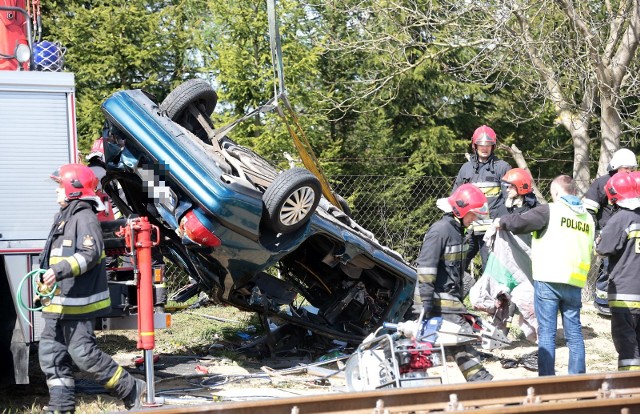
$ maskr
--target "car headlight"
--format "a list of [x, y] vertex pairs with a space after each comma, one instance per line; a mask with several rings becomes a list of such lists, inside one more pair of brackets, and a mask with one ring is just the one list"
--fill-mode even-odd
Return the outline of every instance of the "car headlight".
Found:
[[24, 44], [18, 44], [18, 45], [15, 50], [15, 54], [16, 60], [20, 63], [24, 63], [29, 61], [31, 56], [31, 51], [28, 45]]

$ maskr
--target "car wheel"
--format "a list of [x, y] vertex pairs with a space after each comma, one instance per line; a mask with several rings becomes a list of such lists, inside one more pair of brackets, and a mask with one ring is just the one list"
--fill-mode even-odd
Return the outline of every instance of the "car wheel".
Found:
[[279, 173], [263, 195], [266, 217], [266, 226], [278, 233], [286, 233], [296, 230], [306, 223], [314, 212], [319, 202], [321, 194], [321, 188], [319, 180], [308, 170], [300, 168], [294, 168]]
[[[167, 115], [172, 120], [191, 132], [203, 141], [208, 143], [209, 140], [206, 127], [213, 128], [213, 124], [210, 118], [217, 103], [217, 94], [207, 81], [200, 79], [192, 79], [183, 83], [173, 90], [161, 103], [160, 107]], [[196, 116], [190, 111], [190, 107], [194, 108], [204, 116], [205, 122], [209, 125], [202, 125]]]

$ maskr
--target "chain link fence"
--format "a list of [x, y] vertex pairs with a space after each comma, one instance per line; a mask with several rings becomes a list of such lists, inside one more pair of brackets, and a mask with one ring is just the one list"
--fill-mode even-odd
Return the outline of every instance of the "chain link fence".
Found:
[[[430, 225], [442, 217], [443, 212], [436, 207], [436, 199], [449, 196], [455, 177], [421, 177], [370, 175], [345, 175], [329, 177], [334, 190], [346, 200], [351, 210], [352, 217], [359, 225], [372, 232], [380, 243], [402, 254], [408, 262], [413, 263], [416, 259], [422, 244], [423, 237]], [[166, 273], [173, 286], [180, 288], [180, 282], [187, 283], [188, 277], [175, 265], [168, 263]], [[549, 187], [552, 179], [539, 179], [535, 181], [539, 191], [546, 200], [550, 200]], [[585, 290], [585, 294], [591, 295], [593, 281]], [[478, 274], [477, 270], [473, 273]]]
[[[345, 199], [351, 208], [353, 219], [363, 227], [373, 232], [379, 242], [399, 252], [411, 263], [417, 258], [424, 234], [430, 225], [442, 217], [443, 212], [436, 207], [436, 200], [450, 195], [455, 177], [427, 177], [357, 176], [356, 175], [331, 177], [333, 189]], [[545, 179], [535, 182], [544, 197], [548, 198], [551, 179]]]

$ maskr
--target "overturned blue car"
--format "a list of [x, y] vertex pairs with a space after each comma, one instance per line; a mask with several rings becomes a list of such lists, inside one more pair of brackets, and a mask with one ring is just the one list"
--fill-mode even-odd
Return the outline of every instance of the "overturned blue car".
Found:
[[373, 235], [324, 198], [318, 178], [302, 167], [280, 171], [253, 151], [237, 144], [225, 135], [216, 134], [210, 117], [218, 98], [209, 84], [202, 80], [190, 80], [178, 87], [160, 104], [142, 90], [128, 90], [115, 93], [101, 105], [110, 131], [106, 147], [107, 174], [102, 184], [122, 214], [147, 216], [160, 228], [161, 242], [158, 248], [164, 257], [183, 268], [198, 284], [202, 291], [212, 292], [220, 302], [280, 319], [331, 338], [357, 343], [385, 321], [396, 322], [403, 319], [411, 305], [416, 271], [397, 253], [379, 244]]

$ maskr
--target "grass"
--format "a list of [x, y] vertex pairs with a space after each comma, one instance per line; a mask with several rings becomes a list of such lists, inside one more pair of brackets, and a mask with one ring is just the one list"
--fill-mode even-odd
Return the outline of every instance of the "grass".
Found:
[[[235, 353], [228, 350], [228, 345], [240, 341], [238, 334], [260, 332], [259, 321], [254, 314], [242, 312], [232, 307], [220, 306], [199, 307], [193, 311], [185, 310], [172, 314], [172, 327], [156, 331], [156, 347], [153, 353], [179, 355], [208, 355], [212, 344], [217, 343], [225, 346], [215, 350], [215, 355], [241, 363], [243, 359]], [[0, 414], [10, 414], [41, 413], [48, 400], [48, 392], [37, 359], [37, 352], [31, 354], [30, 385], [13, 386], [0, 394]], [[142, 354], [136, 347], [137, 331], [98, 331], [96, 334], [99, 348], [112, 355], [123, 353]], [[125, 410], [123, 404], [118, 400], [108, 395], [97, 395], [77, 394], [76, 412], [91, 414]], [[210, 319], [209, 316], [228, 320], [227, 322]]]

